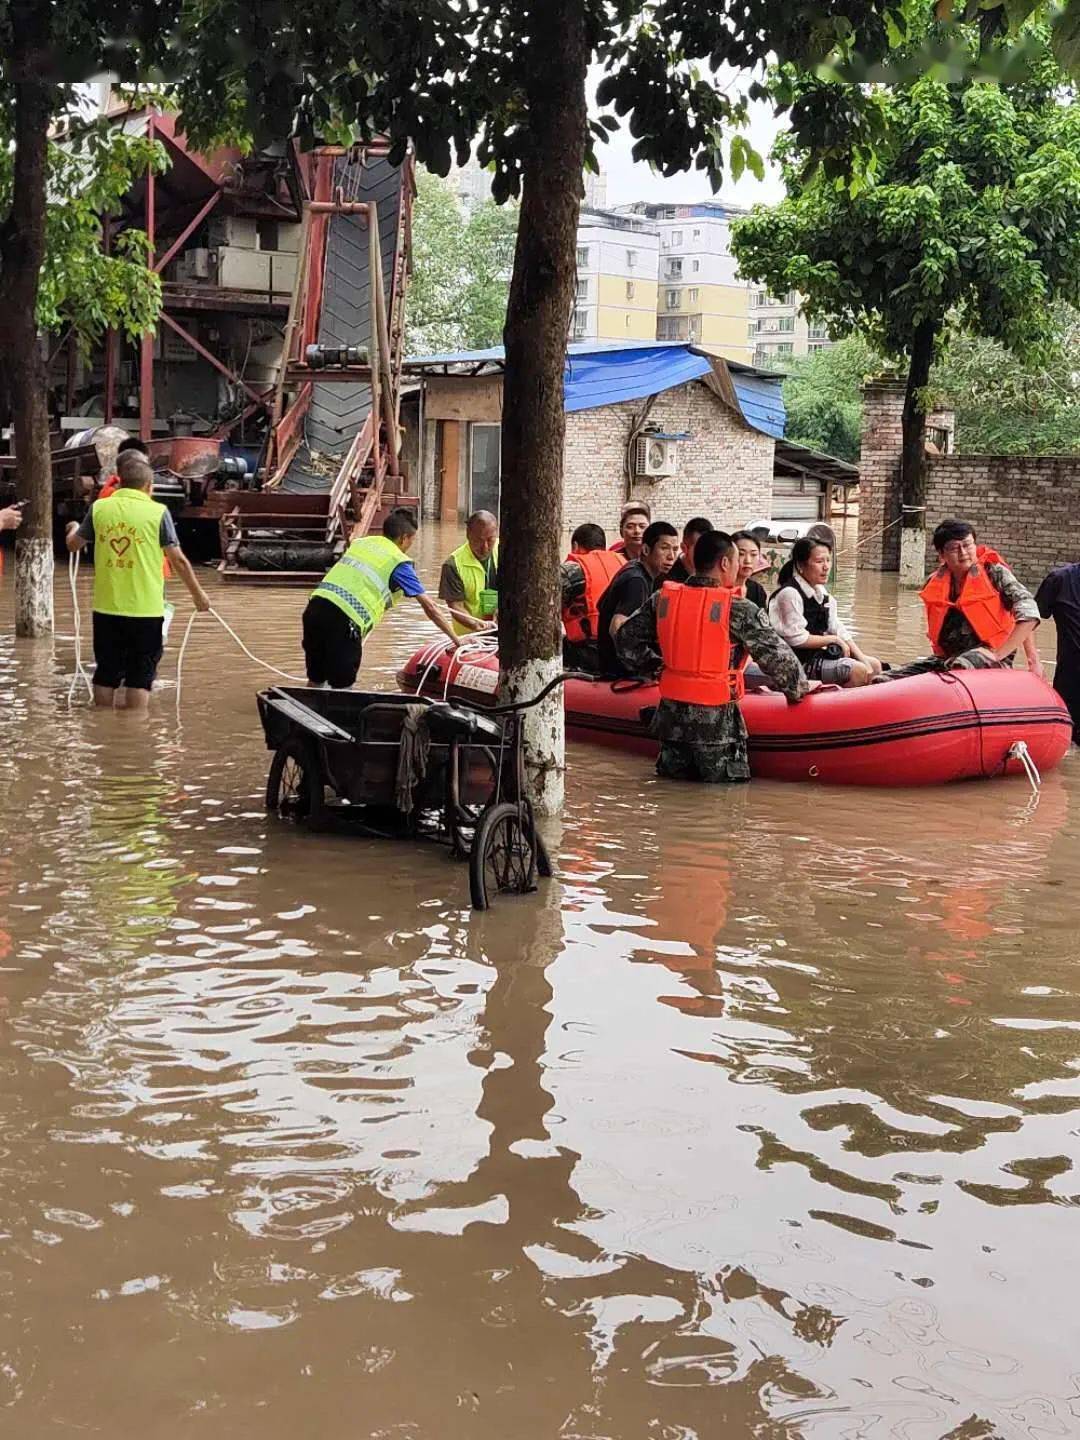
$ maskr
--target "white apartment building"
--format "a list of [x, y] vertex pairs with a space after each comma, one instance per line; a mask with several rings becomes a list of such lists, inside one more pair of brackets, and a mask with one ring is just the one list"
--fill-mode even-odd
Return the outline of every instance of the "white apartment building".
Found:
[[[480, 165], [474, 156], [463, 167], [452, 167], [447, 179], [460, 203], [466, 210], [472, 210], [491, 197], [492, 173]], [[597, 174], [585, 171], [583, 178], [585, 197], [584, 204], [591, 208], [603, 209], [606, 204], [607, 180], [602, 171]]]
[[578, 226], [577, 245], [577, 285], [570, 339], [650, 340], [656, 338], [656, 321], [660, 238], [654, 225], [637, 215], [583, 208]]
[[714, 348], [727, 357], [750, 364], [754, 349], [748, 338], [748, 295], [731, 251], [730, 222], [745, 212], [742, 208], [712, 200], [690, 205], [664, 205], [640, 202], [626, 209], [631, 213], [647, 216], [655, 225], [660, 237], [660, 261], [656, 327], [657, 339], [696, 341]]
[[780, 297], [775, 297], [759, 285], [750, 285], [749, 290], [749, 311], [748, 336], [752, 349], [753, 363], [762, 365], [775, 364], [781, 366], [791, 359], [829, 348], [832, 342], [824, 325], [807, 319], [803, 312], [803, 298], [794, 290]]

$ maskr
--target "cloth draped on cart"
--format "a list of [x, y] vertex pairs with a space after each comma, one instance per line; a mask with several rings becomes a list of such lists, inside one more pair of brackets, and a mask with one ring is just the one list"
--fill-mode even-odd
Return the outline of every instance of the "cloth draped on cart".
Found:
[[396, 801], [398, 809], [405, 815], [411, 814], [414, 807], [414, 790], [427, 773], [430, 748], [430, 734], [427, 723], [427, 705], [411, 705], [406, 707], [401, 731], [396, 779]]

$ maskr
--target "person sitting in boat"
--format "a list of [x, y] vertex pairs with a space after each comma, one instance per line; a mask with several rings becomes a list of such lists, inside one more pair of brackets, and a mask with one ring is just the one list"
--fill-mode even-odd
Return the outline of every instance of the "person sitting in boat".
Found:
[[751, 531], [742, 530], [734, 533], [732, 537], [736, 544], [739, 555], [739, 567], [735, 587], [738, 597], [750, 600], [762, 610], [768, 612], [768, 595], [763, 585], [754, 577], [769, 567], [763, 559], [760, 541]]
[[893, 670], [884, 678], [896, 679], [937, 670], [1011, 667], [1014, 655], [1030, 643], [1041, 618], [1034, 598], [995, 552], [978, 545], [975, 529], [967, 520], [949, 519], [936, 526], [932, 542], [941, 562], [920, 593], [925, 608], [932, 655]]
[[667, 578], [674, 583], [685, 583], [694, 572], [693, 556], [696, 543], [701, 534], [707, 533], [713, 529], [711, 522], [703, 517], [694, 517], [687, 522], [683, 529], [680, 554]]
[[599, 600], [612, 580], [624, 566], [624, 557], [607, 549], [606, 534], [598, 524], [586, 523], [577, 527], [571, 536], [571, 552], [562, 564], [560, 573], [562, 618], [564, 627], [563, 655], [565, 667], [595, 674], [600, 672], [597, 643]]
[[475, 630], [494, 628], [498, 607], [498, 521], [490, 511], [477, 510], [467, 520], [465, 542], [449, 556], [442, 566], [438, 596], [446, 603], [452, 618], [455, 634], [462, 635]]
[[809, 687], [799, 659], [755, 604], [734, 594], [740, 556], [730, 535], [714, 531], [697, 538], [694, 575], [683, 585], [667, 582], [616, 632], [615, 645], [626, 671], [639, 675], [659, 674], [660, 701], [653, 722], [653, 732], [661, 743], [655, 770], [661, 777], [718, 783], [747, 782], [750, 778], [746, 727], [737, 703], [743, 692], [742, 668], [751, 656], [774, 686], [793, 703], [803, 698]]
[[826, 587], [832, 564], [832, 548], [820, 539], [802, 537], [794, 542], [791, 557], [780, 570], [777, 589], [769, 600], [769, 617], [773, 626], [795, 651], [809, 678], [845, 688], [863, 686], [882, 673], [882, 662], [875, 657], [863, 653], [839, 618], [836, 601]]
[[363, 642], [394, 603], [405, 597], [415, 598], [429, 619], [456, 644], [459, 638], [425, 590], [407, 554], [416, 538], [417, 524], [410, 511], [400, 509], [392, 511], [383, 522], [381, 535], [356, 538], [312, 592], [302, 617], [305, 664], [309, 686], [347, 689], [354, 684], [362, 659]]
[[628, 562], [640, 559], [644, 533], [652, 519], [650, 506], [644, 501], [631, 501], [623, 506], [620, 517], [620, 538], [610, 547], [613, 552], [623, 554]]
[[616, 678], [634, 673], [626, 670], [615, 647], [614, 637], [630, 616], [642, 606], [667, 577], [678, 555], [678, 531], [667, 522], [659, 521], [650, 524], [644, 531], [640, 558], [625, 565], [613, 579], [598, 602], [598, 640], [599, 674]]

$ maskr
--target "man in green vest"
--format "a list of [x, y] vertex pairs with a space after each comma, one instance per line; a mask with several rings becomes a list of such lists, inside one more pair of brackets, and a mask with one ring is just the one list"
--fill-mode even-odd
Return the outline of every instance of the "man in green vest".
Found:
[[466, 528], [466, 540], [443, 564], [440, 578], [439, 597], [448, 604], [456, 635], [494, 627], [498, 608], [498, 523], [496, 517], [488, 511], [477, 511], [469, 517]]
[[393, 510], [383, 523], [381, 535], [356, 539], [313, 591], [303, 614], [303, 645], [309, 686], [352, 687], [361, 664], [363, 643], [391, 605], [404, 597], [415, 598], [430, 620], [453, 641], [457, 637], [432, 600], [428, 596], [407, 554], [416, 538], [417, 525], [409, 510]]
[[126, 687], [119, 707], [145, 712], [163, 647], [164, 593], [164, 557], [187, 588], [197, 611], [207, 612], [211, 605], [179, 543], [173, 519], [166, 507], [152, 500], [153, 471], [144, 458], [127, 457], [117, 489], [108, 498], [95, 501], [81, 524], [69, 523], [66, 539], [67, 549], [74, 553], [94, 544], [93, 640], [96, 668], [93, 682], [95, 705], [111, 709], [116, 702], [116, 690]]

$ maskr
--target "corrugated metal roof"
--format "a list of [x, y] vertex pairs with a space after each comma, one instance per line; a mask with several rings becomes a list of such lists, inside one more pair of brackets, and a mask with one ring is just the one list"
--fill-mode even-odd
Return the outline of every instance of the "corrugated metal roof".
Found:
[[[594, 341], [573, 342], [567, 346], [565, 409], [570, 413], [646, 397], [703, 377], [710, 372], [712, 350], [679, 341]], [[781, 391], [781, 377], [727, 359], [727, 365], [745, 421], [750, 426], [777, 439], [783, 436], [786, 416]], [[503, 346], [480, 350], [452, 352], [406, 360], [405, 369], [416, 373], [459, 365], [475, 371], [502, 369], [506, 360]]]

